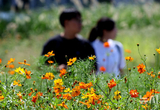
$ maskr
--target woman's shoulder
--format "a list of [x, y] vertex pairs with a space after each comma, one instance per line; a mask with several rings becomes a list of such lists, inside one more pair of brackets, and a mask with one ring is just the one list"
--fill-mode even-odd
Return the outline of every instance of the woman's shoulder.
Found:
[[109, 43], [114, 46], [116, 46], [123, 47], [122, 43], [118, 41], [110, 39], [109, 38]]
[[95, 45], [99, 45], [103, 43], [99, 41], [101, 40], [97, 39], [90, 44]]

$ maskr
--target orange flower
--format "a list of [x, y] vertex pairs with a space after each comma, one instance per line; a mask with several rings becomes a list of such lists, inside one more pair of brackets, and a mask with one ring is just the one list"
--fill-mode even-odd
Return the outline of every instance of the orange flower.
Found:
[[66, 70], [67, 69], [64, 69], [60, 70], [60, 75], [59, 76], [61, 77], [67, 73]]
[[7, 66], [8, 68], [13, 69], [15, 67], [13, 66], [15, 65], [11, 64]]
[[52, 75], [54, 74], [50, 72], [48, 74], [47, 72], [44, 76], [43, 74], [43, 77], [40, 78], [43, 79], [54, 80], [52, 79], [56, 76]]
[[125, 57], [126, 60], [131, 62], [131, 61], [135, 60], [133, 58], [129, 56], [130, 57]]
[[90, 91], [85, 94], [84, 93], [82, 99], [87, 98], [88, 98], [88, 99], [87, 103], [95, 105], [95, 103], [96, 101], [98, 105], [100, 103], [102, 102], [98, 99], [102, 96], [100, 95], [96, 95], [94, 89], [92, 88], [87, 90]]
[[43, 93], [39, 92], [35, 95], [39, 96], [43, 96]]
[[0, 96], [0, 101], [4, 99], [4, 97], [1, 93]]
[[56, 94], [57, 99], [59, 99], [61, 96], [61, 94]]
[[81, 91], [80, 93], [80, 87], [78, 86], [74, 86], [76, 87], [72, 89], [72, 96], [75, 97], [79, 95], [80, 95]]
[[65, 88], [65, 87], [60, 86], [62, 87], [52, 87], [54, 88], [54, 92], [57, 94], [61, 93], [61, 91], [62, 93]]
[[141, 106], [143, 107], [143, 108], [148, 110], [148, 109], [151, 107], [146, 104]]
[[158, 49], [155, 50], [160, 54], [160, 48]]
[[94, 55], [90, 57], [89, 56], [89, 60], [93, 60], [97, 57]]
[[51, 56], [55, 56], [55, 55], [52, 50], [51, 52], [49, 52], [43, 56], [49, 57]]
[[104, 42], [103, 46], [104, 44], [104, 47], [109, 47], [109, 43], [108, 42]]
[[9, 70], [8, 73], [12, 75], [16, 72]]
[[144, 103], [145, 103], [151, 100], [154, 95], [152, 95], [152, 92], [147, 91], [146, 94], [141, 98], [143, 99], [139, 99], [144, 101]]
[[154, 72], [152, 70], [149, 74], [147, 71], [147, 74], [154, 78], [156, 76], [152, 73]]
[[2, 63], [2, 59], [0, 57], [0, 65]]
[[18, 85], [19, 86], [23, 86], [19, 83], [20, 81], [19, 79], [17, 83], [17, 81], [13, 81], [13, 86]]
[[138, 93], [139, 94], [135, 88], [135, 90], [131, 89], [133, 90], [130, 90], [130, 93], [131, 97], [135, 98], [138, 97]]
[[29, 71], [25, 70], [26, 78], [29, 79], [31, 78], [30, 73], [31, 75], [31, 71]]
[[10, 63], [14, 62], [15, 58], [14, 59], [12, 58], [11, 57], [7, 64], [9, 65]]
[[63, 99], [71, 100], [72, 98], [71, 94], [67, 93], [68, 94], [63, 94]]
[[116, 87], [116, 83], [113, 78], [112, 81], [111, 79], [109, 84], [108, 82], [108, 86], [111, 90], [115, 85]]
[[77, 59], [76, 57], [72, 58], [71, 60], [71, 57], [67, 63], [68, 66], [72, 65]]
[[48, 61], [49, 64], [55, 63], [53, 61], [49, 60]]
[[106, 70], [107, 69], [103, 66], [101, 66], [99, 70], [102, 72], [105, 72]]
[[33, 96], [32, 98], [32, 102], [36, 103], [36, 101], [38, 98], [37, 94], [36, 96]]
[[79, 103], [81, 103], [87, 106], [87, 108], [90, 108], [91, 106], [88, 102], [84, 103], [86, 102], [79, 101]]
[[68, 109], [67, 104], [66, 106], [64, 101], [60, 104], [57, 105], [60, 106], [61, 106], [67, 109]]
[[125, 49], [125, 52], [130, 53], [131, 53], [131, 51], [127, 49]]
[[80, 82], [79, 85], [81, 89], [87, 89], [91, 87], [92, 86], [93, 86], [92, 82], [91, 82], [87, 84], [83, 83], [85, 82]]
[[138, 71], [140, 74], [145, 72], [146, 70], [145, 69], [145, 65], [142, 64], [144, 63], [140, 64], [137, 66], [138, 70]]
[[160, 70], [158, 73], [158, 77], [160, 80]]
[[151, 89], [150, 92], [155, 93], [153, 94], [158, 93], [159, 95], [160, 92], [159, 92], [155, 89]]
[[31, 65], [25, 62], [27, 61], [24, 59], [24, 62], [18, 62], [18, 64], [23, 64], [29, 66]]
[[27, 95], [31, 96], [33, 92], [31, 92]]
[[18, 91], [20, 92], [16, 94], [18, 95], [20, 99], [22, 99], [22, 95], [20, 91]]

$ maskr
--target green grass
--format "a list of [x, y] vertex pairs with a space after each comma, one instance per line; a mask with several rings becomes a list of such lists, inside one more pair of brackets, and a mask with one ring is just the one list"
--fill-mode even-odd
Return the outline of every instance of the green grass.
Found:
[[[139, 29], [128, 29], [118, 30], [118, 34], [116, 40], [121, 42], [123, 44], [124, 50], [127, 49], [131, 50], [131, 53], [128, 53], [124, 52], [125, 54], [125, 56], [130, 56], [134, 58], [134, 60], [130, 66], [132, 67], [137, 65], [142, 62], [140, 57], [138, 53], [137, 43], [138, 43], [141, 45], [139, 46], [142, 57], [144, 55], [148, 56], [147, 57], [147, 62], [149, 66], [154, 66], [155, 61], [155, 57], [152, 55], [157, 52], [156, 51], [155, 49], [160, 47], [159, 40], [158, 41], [160, 33], [159, 28], [151, 28], [145, 27], [147, 28]], [[36, 66], [34, 61], [40, 56], [43, 46], [46, 41], [53, 36], [57, 34], [62, 31], [56, 30], [52, 30], [54, 31], [49, 31], [41, 33], [41, 35], [34, 34], [28, 39], [22, 39], [24, 40], [13, 38], [5, 38], [0, 40], [0, 48], [1, 46], [0, 55], [2, 60], [7, 63], [7, 61], [11, 58], [15, 58], [17, 62], [18, 61], [22, 61], [26, 58], [27, 62], [32, 64], [34, 68]], [[85, 36], [85, 33], [81, 32], [81, 36]]]

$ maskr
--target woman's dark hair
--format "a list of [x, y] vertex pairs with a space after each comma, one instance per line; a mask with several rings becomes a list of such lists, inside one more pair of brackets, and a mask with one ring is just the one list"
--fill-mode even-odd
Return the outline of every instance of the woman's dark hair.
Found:
[[105, 17], [103, 17], [99, 19], [96, 26], [92, 28], [92, 30], [90, 32], [88, 40], [91, 42], [94, 42], [92, 41], [96, 40], [97, 37], [102, 37], [103, 35], [103, 30], [112, 31], [115, 27], [115, 23], [112, 19]]
[[76, 18], [81, 17], [81, 13], [77, 10], [72, 8], [68, 9], [66, 9], [61, 13], [59, 19], [60, 23], [64, 28], [64, 21], [66, 20], [70, 20]]

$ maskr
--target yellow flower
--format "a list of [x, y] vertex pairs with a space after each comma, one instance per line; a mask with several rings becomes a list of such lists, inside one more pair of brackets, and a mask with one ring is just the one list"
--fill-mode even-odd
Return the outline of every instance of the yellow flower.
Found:
[[21, 92], [17, 93], [17, 95], [18, 95], [20, 99], [22, 99], [22, 95]]
[[14, 59], [12, 58], [11, 57], [7, 64], [9, 65], [10, 63], [14, 62], [15, 58]]
[[67, 88], [63, 91], [66, 92], [73, 92], [69, 89], [71, 88]]
[[29, 66], [31, 65], [25, 62], [27, 61], [24, 59], [24, 62], [18, 62], [19, 64], [23, 64]]
[[160, 55], [160, 46], [158, 50], [157, 48], [156, 50]]
[[146, 104], [141, 106], [145, 109], [149, 109], [151, 107]]
[[19, 86], [23, 86], [19, 83], [20, 81], [19, 79], [17, 83], [17, 81], [13, 81], [13, 86], [18, 85]]
[[19, 67], [20, 68], [16, 68], [15, 71], [16, 72], [20, 74], [24, 74], [25, 72], [23, 68]]
[[125, 57], [126, 60], [131, 62], [132, 61], [135, 59], [133, 58], [129, 56], [130, 57]]
[[67, 104], [66, 106], [64, 101], [60, 104], [57, 105], [60, 106], [61, 106], [67, 109], [68, 109]]
[[56, 79], [58, 80], [54, 80], [54, 83], [55, 87], [59, 88], [62, 87], [63, 83], [62, 79]]
[[50, 72], [48, 73], [46, 73], [45, 77], [47, 78], [45, 79], [51, 80], [56, 76], [52, 75], [54, 74]]
[[69, 62], [68, 60], [67, 65], [72, 65], [77, 59], [75, 56], [73, 59], [69, 59]]
[[43, 56], [49, 57], [51, 56], [55, 56], [55, 55], [52, 50], [51, 52], [49, 52]]
[[4, 98], [4, 96], [0, 94], [0, 100], [1, 102]]
[[89, 56], [89, 60], [93, 60], [97, 57], [94, 55], [90, 57]]
[[71, 60], [73, 60], [73, 63], [78, 59], [75, 57]]
[[116, 90], [118, 91], [114, 92], [115, 96], [114, 95], [114, 99], [118, 99], [117, 100], [121, 98], [121, 97], [120, 93], [121, 95], [120, 91]]

